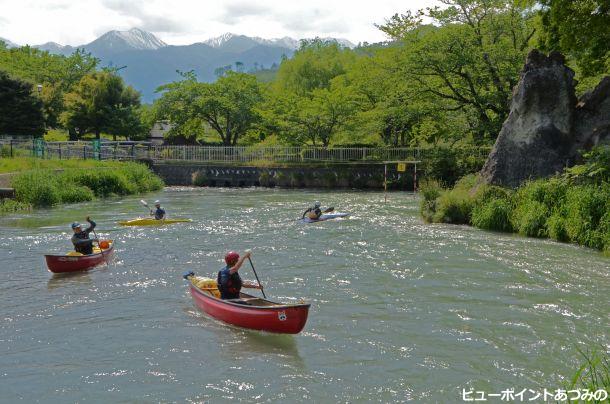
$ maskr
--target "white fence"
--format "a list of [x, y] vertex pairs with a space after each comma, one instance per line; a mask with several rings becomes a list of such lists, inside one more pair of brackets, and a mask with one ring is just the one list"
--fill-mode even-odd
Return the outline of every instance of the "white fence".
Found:
[[[365, 162], [422, 160], [447, 150], [442, 148], [379, 148], [353, 147], [339, 148], [275, 146], [271, 147], [249, 146], [226, 147], [222, 146], [165, 146], [131, 142], [102, 142], [97, 149], [92, 142], [44, 142], [0, 140], [0, 150], [3, 156], [19, 154], [28, 154], [44, 158], [53, 158], [66, 159], [70, 158], [127, 160], [146, 159], [157, 161], [183, 161], [229, 163], [294, 162]], [[451, 151], [464, 156], [485, 157], [491, 150], [487, 147], [470, 147], [468, 148], [451, 148]]]

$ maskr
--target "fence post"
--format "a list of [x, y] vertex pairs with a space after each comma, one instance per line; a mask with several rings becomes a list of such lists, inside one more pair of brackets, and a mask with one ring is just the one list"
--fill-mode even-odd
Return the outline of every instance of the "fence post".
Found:
[[86, 160], [86, 145], [84, 145], [83, 148], [83, 160]]
[[11, 138], [10, 143], [10, 156], [13, 157], [14, 157], [13, 152], [13, 141]]
[[131, 146], [131, 155], [133, 161], [135, 158], [135, 146], [133, 143]]
[[58, 156], [61, 161], [62, 158], [61, 143], [59, 143], [58, 146], [58, 155], [60, 156]]

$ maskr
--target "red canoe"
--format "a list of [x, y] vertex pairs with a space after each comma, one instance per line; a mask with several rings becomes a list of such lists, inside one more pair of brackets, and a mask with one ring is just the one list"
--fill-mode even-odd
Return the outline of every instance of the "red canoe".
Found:
[[[259, 330], [274, 333], [297, 334], [303, 329], [307, 320], [310, 304], [281, 304], [243, 293], [240, 294], [241, 299], [229, 300], [222, 300], [213, 296], [209, 289], [200, 289], [192, 283], [194, 276], [190, 273], [184, 276], [189, 281], [190, 291], [196, 305], [204, 312], [214, 318], [232, 325], [248, 329]], [[234, 300], [240, 300], [241, 304]]]
[[65, 273], [89, 270], [97, 266], [106, 262], [109, 262], [113, 254], [114, 245], [113, 241], [109, 241], [110, 245], [109, 248], [103, 250], [103, 252], [96, 253], [89, 255], [45, 255], [46, 264], [50, 272], [57, 273]]

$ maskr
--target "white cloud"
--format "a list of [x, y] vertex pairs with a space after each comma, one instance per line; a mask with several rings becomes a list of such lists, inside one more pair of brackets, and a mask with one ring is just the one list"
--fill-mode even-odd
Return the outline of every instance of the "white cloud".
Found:
[[20, 44], [37, 44], [49, 41], [73, 45], [88, 43], [109, 29], [126, 29], [137, 27], [150, 31], [166, 42], [172, 44], [186, 44], [200, 41], [227, 32], [270, 38], [288, 36], [299, 38], [321, 36], [330, 36], [346, 38], [356, 43], [361, 41], [376, 42], [384, 39], [383, 35], [373, 24], [382, 22], [392, 14], [434, 5], [436, 0], [378, 0], [373, 2], [357, 0], [256, 0], [149, 0], [0, 0], [0, 13], [3, 19], [0, 25], [0, 36]]

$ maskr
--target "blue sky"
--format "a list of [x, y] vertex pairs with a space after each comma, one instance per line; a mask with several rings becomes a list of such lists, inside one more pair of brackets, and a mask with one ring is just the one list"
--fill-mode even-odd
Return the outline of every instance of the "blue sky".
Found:
[[298, 39], [317, 36], [346, 38], [355, 43], [362, 41], [375, 42], [386, 38], [373, 24], [382, 22], [392, 14], [434, 5], [435, 0], [377, 0], [373, 1], [343, 0], [145, 0], [0, 0], [0, 36], [19, 44], [39, 44], [50, 41], [72, 45], [81, 45], [89, 42], [105, 32], [115, 29], [123, 30], [136, 27], [152, 32], [168, 44], [189, 44], [229, 32], [267, 38], [290, 36]]

